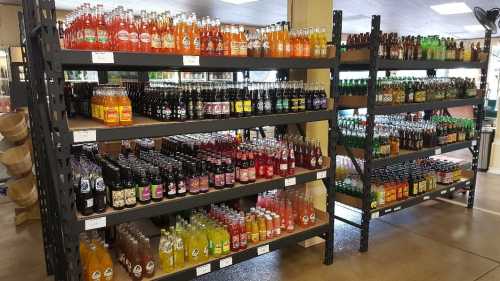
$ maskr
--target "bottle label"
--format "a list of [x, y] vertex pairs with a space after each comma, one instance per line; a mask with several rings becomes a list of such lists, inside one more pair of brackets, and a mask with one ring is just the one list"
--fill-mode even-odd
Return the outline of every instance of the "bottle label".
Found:
[[236, 113], [243, 113], [244, 109], [243, 108], [243, 101], [239, 100], [240, 101], [236, 101], [235, 104], [235, 109]]
[[207, 44], [206, 51], [209, 52], [213, 52], [215, 50], [215, 46], [212, 40], [209, 40]]
[[95, 30], [93, 29], [87, 28], [85, 29], [84, 30], [84, 40], [89, 43], [93, 43], [96, 42], [96, 37]]
[[225, 184], [225, 175], [223, 174], [215, 174], [214, 177], [214, 185], [217, 187], [223, 187]]
[[225, 185], [230, 185], [234, 184], [234, 173], [225, 173]]
[[240, 246], [243, 248], [247, 246], [247, 233], [245, 232], [243, 233], [241, 233], [240, 236]]
[[149, 201], [151, 198], [151, 189], [150, 185], [148, 185], [144, 186], [138, 187], [137, 196], [138, 194], [139, 200], [140, 202]]
[[178, 191], [177, 193], [181, 194], [186, 193], [186, 186], [184, 181], [182, 180], [180, 180], [178, 184]]
[[155, 269], [155, 265], [154, 261], [149, 261], [148, 263], [147, 261], [146, 268], [146, 273], [149, 275], [153, 273]]
[[252, 110], [252, 101], [250, 100], [244, 100], [244, 112], [251, 112]]
[[112, 206], [115, 208], [121, 208], [125, 206], [125, 195], [124, 190], [113, 190], [111, 194], [112, 194]]
[[113, 268], [109, 268], [109, 267], [104, 270], [103, 275], [105, 281], [109, 281], [113, 280]]
[[136, 203], [136, 190], [133, 188], [127, 188], [129, 189], [124, 189], [125, 203], [128, 206], [135, 205]]
[[117, 33], [117, 37], [119, 41], [128, 41], [129, 39], [129, 34], [127, 30], [121, 30]]
[[115, 123], [119, 122], [119, 117], [117, 107], [113, 106], [109, 107], [104, 107], [104, 121], [108, 123]]
[[151, 42], [151, 35], [148, 33], [141, 33], [139, 37], [140, 41], [142, 44], [146, 44], [148, 47]]
[[193, 258], [197, 258], [199, 254], [199, 250], [196, 248], [192, 250], [191, 255]]
[[320, 156], [318, 156], [317, 159], [317, 166], [321, 168], [323, 165], [323, 158]]
[[162, 47], [168, 49], [175, 49], [175, 39], [173, 35], [174, 34], [169, 33], [165, 33], [163, 36], [163, 40]]
[[190, 191], [194, 193], [198, 193], [200, 189], [199, 186], [199, 178], [197, 177], [190, 179]]
[[80, 184], [80, 192], [81, 194], [85, 194], [90, 193], [91, 189], [90, 185], [90, 181], [87, 179], [81, 179]]
[[106, 187], [102, 178], [100, 177], [99, 177], [95, 179], [95, 184], [94, 182], [95, 190], [101, 192], [106, 190]]
[[245, 169], [241, 168], [240, 171], [240, 182], [248, 182], [249, 178], [248, 171], [248, 169]]
[[91, 276], [92, 280], [95, 281], [100, 281], [101, 277], [101, 275], [100, 271], [96, 271], [92, 273]]
[[193, 46], [195, 50], [200, 50], [200, 39], [199, 37], [195, 37], [193, 41]]
[[135, 43], [139, 42], [139, 36], [137, 32], [130, 32], [128, 35], [128, 39], [131, 43]]
[[136, 278], [142, 278], [142, 266], [140, 265], [135, 265], [132, 270], [133, 274]]
[[120, 121], [132, 121], [132, 111], [131, 106], [119, 106], [119, 117]]
[[272, 165], [267, 165], [266, 172], [266, 176], [269, 177], [273, 177], [274, 175], [274, 169]]
[[235, 249], [239, 249], [240, 245], [239, 240], [239, 236], [237, 235], [233, 235], [231, 238], [232, 244], [232, 248]]
[[288, 164], [286, 163], [282, 164], [284, 163], [280, 164], [280, 170], [283, 171], [287, 171], [288, 167]]
[[98, 42], [103, 44], [108, 42], [109, 40], [108, 34], [106, 30], [102, 29], [98, 29], [97, 34], [98, 38]]
[[254, 181], [256, 178], [256, 172], [255, 167], [251, 167], [249, 168], [248, 169], [248, 176], [249, 180], [250, 180]]
[[219, 40], [216, 46], [216, 51], [220, 53], [221, 52], [223, 52], [224, 48], [224, 46], [222, 40]]
[[151, 36], [151, 47], [156, 49], [160, 49], [161, 47], [161, 38], [159, 34], [155, 33]]
[[223, 253], [228, 253], [230, 250], [230, 246], [229, 241], [225, 240], [223, 242], [222, 249]]
[[161, 184], [153, 185], [152, 183], [151, 188], [151, 190], [152, 198], [156, 199], [160, 199], [163, 198], [163, 185]]
[[311, 157], [310, 163], [310, 167], [312, 168], [316, 167], [316, 157]]
[[232, 41], [231, 42], [231, 55], [236, 55], [240, 54], [239, 47], [239, 46], [238, 42]]
[[229, 115], [230, 113], [230, 103], [228, 102], [221, 102], [221, 113], [224, 115]]
[[184, 35], [182, 39], [182, 45], [184, 49], [185, 50], [189, 50], [190, 48], [190, 40], [188, 36], [186, 35]]

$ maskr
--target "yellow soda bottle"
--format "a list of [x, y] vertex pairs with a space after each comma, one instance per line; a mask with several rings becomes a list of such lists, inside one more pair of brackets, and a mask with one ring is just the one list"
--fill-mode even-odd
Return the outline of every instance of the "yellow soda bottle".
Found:
[[220, 227], [215, 227], [214, 230], [214, 251], [213, 255], [216, 257], [219, 257], [223, 252], [223, 247], [224, 233], [222, 228]]
[[198, 230], [193, 226], [189, 226], [186, 234], [188, 243], [187, 242], [188, 256], [188, 261], [194, 263], [198, 262], [200, 260], [201, 250], [199, 246], [199, 239]]
[[319, 32], [319, 28], [315, 27], [314, 30], [311, 31], [311, 44], [314, 58], [318, 58], [321, 57], [321, 44]]
[[160, 234], [161, 232], [160, 239], [158, 249], [158, 253], [160, 265], [164, 268], [165, 258], [165, 254], [163, 250], [164, 248], [165, 239], [166, 235], [166, 231], [165, 229], [161, 229]]
[[87, 269], [86, 280], [91, 281], [101, 281], [102, 275], [102, 270], [101, 265], [97, 256], [96, 250], [96, 246], [94, 244], [90, 244], [88, 258], [87, 265]]
[[321, 49], [320, 56], [322, 58], [326, 58], [327, 56], [327, 39], [326, 28], [321, 26], [319, 39], [320, 43], [320, 47]]
[[102, 268], [102, 276], [101, 280], [104, 281], [112, 281], [114, 276], [113, 262], [107, 246], [103, 241], [101, 245], [102, 249], [102, 253], [99, 260]]
[[225, 255], [230, 253], [230, 235], [226, 225], [226, 227], [225, 228], [221, 228], [222, 248], [222, 254]]
[[203, 224], [202, 226], [201, 224], [199, 233], [198, 233], [201, 252], [201, 255], [200, 260], [204, 261], [208, 260], [209, 255], [208, 244], [208, 237], [206, 228]]
[[178, 269], [179, 268], [183, 268], [185, 263], [185, 246], [183, 238], [179, 234], [175, 234], [173, 237], [174, 255], [174, 268]]

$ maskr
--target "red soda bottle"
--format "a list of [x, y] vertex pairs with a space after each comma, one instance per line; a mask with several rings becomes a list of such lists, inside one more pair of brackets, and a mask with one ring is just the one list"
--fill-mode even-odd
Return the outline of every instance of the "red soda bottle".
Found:
[[298, 202], [298, 206], [299, 224], [303, 227], [307, 227], [309, 224], [309, 210], [307, 204], [307, 203], [304, 199], [304, 197], [299, 197]]
[[293, 143], [290, 142], [289, 144], [288, 155], [288, 175], [291, 176], [295, 174], [295, 165], [296, 167], [295, 158], [295, 154], [294, 147]]
[[315, 149], [316, 163], [316, 168], [319, 169], [323, 168], [323, 158], [320, 143], [319, 139], [317, 140], [316, 141]]
[[248, 240], [248, 231], [250, 231], [246, 229], [245, 219], [244, 217], [240, 217], [239, 221], [239, 225], [240, 229], [239, 228], [240, 234], [240, 249], [245, 249], [247, 248]]
[[266, 225], [266, 238], [268, 239], [272, 239], [273, 237], [273, 230], [274, 228], [273, 223], [273, 219], [269, 212], [268, 214], [265, 215]]
[[316, 221], [316, 217], [314, 205], [311, 196], [309, 196], [307, 200], [307, 208], [309, 216], [309, 223], [310, 225], [314, 225]]
[[150, 27], [149, 25], [150, 30], [151, 42], [151, 51], [155, 53], [160, 53], [161, 51], [161, 33], [159, 28], [159, 24], [157, 20], [157, 16], [155, 12], [154, 13], [153, 11], [149, 17]]
[[287, 200], [285, 212], [286, 220], [285, 218], [286, 226], [286, 231], [289, 232], [293, 232], [295, 227], [294, 224], [293, 213], [292, 202], [288, 201]]
[[110, 44], [109, 35], [104, 17], [103, 10], [103, 5], [99, 4], [97, 6], [97, 19], [96, 23], [97, 37], [97, 49], [102, 50], [110, 50]]
[[236, 219], [232, 219], [230, 222], [229, 228], [229, 232], [231, 237], [231, 243], [230, 245], [231, 251], [238, 251], [240, 248], [240, 232], [239, 221]]
[[285, 145], [282, 145], [280, 150], [279, 165], [279, 175], [282, 177], [286, 177], [288, 173], [288, 151]]
[[125, 18], [124, 12], [122, 12], [120, 16], [119, 20], [117, 24], [116, 41], [115, 50], [120, 51], [129, 51], [130, 47], [129, 46], [129, 36], [127, 20]]
[[270, 179], [274, 177], [274, 166], [273, 155], [272, 150], [268, 150], [265, 157], [266, 158], [265, 173], [265, 177], [266, 179]]
[[143, 277], [150, 278], [154, 276], [156, 267], [154, 257], [151, 250], [151, 247], [149, 238], [144, 238], [142, 242], [141, 252], [142, 256], [143, 273]]
[[129, 46], [128, 51], [135, 52], [139, 52], [140, 48], [138, 29], [132, 13], [132, 10], [129, 10], [128, 15], [128, 26]]
[[248, 154], [248, 161], [247, 159], [248, 165], [248, 173], [249, 183], [252, 183], [256, 181], [256, 170], [254, 157], [254, 153], [253, 151], [249, 151]]
[[150, 53], [151, 51], [151, 40], [150, 27], [150, 23], [148, 19], [147, 14], [145, 10], [141, 10], [141, 23], [139, 29], [139, 39], [140, 51], [143, 52]]
[[95, 18], [92, 14], [90, 6], [90, 4], [86, 3], [84, 5], [84, 9], [83, 32], [83, 36], [82, 49], [91, 50], [95, 50], [97, 49], [96, 38], [96, 23]]

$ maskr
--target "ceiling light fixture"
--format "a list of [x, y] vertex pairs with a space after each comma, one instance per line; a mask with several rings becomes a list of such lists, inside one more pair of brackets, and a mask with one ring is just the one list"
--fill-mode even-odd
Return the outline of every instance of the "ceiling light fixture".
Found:
[[470, 13], [473, 11], [463, 2], [452, 2], [448, 3], [430, 6], [433, 10], [442, 15], [462, 14], [466, 13]]
[[220, 0], [220, 1], [232, 4], [239, 5], [245, 4], [253, 2], [257, 2], [259, 0]]

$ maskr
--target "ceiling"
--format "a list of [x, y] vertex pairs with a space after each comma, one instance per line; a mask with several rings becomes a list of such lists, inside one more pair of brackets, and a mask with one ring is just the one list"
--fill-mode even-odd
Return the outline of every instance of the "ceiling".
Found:
[[[333, 0], [335, 9], [343, 10], [343, 32], [347, 33], [358, 32], [367, 32], [370, 28], [371, 15], [377, 14], [381, 15], [381, 27], [383, 31], [397, 32], [404, 35], [409, 34], [438, 34], [444, 36], [453, 36], [459, 38], [478, 38], [483, 36], [485, 32], [470, 32], [464, 29], [464, 25], [476, 25], [477, 23], [472, 13], [455, 15], [440, 15], [431, 9], [430, 6], [454, 1], [463, 1], [471, 8], [478, 6], [487, 9], [494, 7], [500, 7], [500, 0], [369, 0]], [[232, 23], [240, 23], [250, 25], [265, 25], [287, 19], [287, 0], [261, 0], [240, 5], [226, 3], [219, 0], [141, 0], [139, 9], [156, 10], [170, 10], [174, 12], [187, 11], [194, 11], [199, 15], [204, 16], [219, 17], [223, 22]], [[58, 9], [70, 10], [84, 2], [90, 2], [91, 4], [104, 3], [106, 9], [120, 5], [138, 10], [136, 0], [56, 0], [56, 5]], [[8, 3], [13, 4], [20, 3], [20, 0], [0, 0], [0, 3]]]

